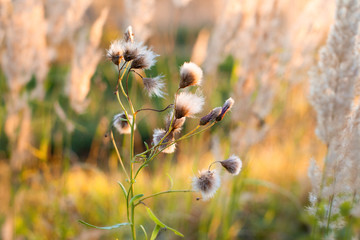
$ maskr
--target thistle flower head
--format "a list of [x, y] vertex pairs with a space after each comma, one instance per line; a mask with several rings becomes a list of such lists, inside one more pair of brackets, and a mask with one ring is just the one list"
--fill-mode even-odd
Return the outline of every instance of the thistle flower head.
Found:
[[221, 121], [225, 115], [232, 107], [234, 103], [234, 100], [232, 98], [228, 98], [230, 99], [227, 99], [222, 107], [222, 110], [218, 117], [217, 116], [216, 121]]
[[[168, 146], [168, 143], [170, 143], [174, 141], [175, 140], [174, 137], [173, 133], [169, 133], [165, 138], [162, 143], [164, 145], [162, 145], [158, 148], [163, 151], [161, 152], [168, 153], [172, 153], [174, 152], [176, 147], [175, 144]], [[153, 145], [155, 146], [159, 144], [161, 140], [165, 136], [167, 132], [163, 129], [156, 129], [154, 130], [153, 139]]]
[[230, 174], [237, 175], [240, 173], [242, 166], [242, 162], [238, 156], [234, 155], [232, 155], [227, 159], [220, 162], [221, 164]]
[[195, 63], [190, 62], [186, 62], [181, 66], [180, 71], [180, 82], [179, 87], [182, 88], [189, 87], [187, 86], [201, 85], [201, 83], [203, 76], [203, 72], [200, 67], [195, 64]]
[[198, 94], [194, 94], [185, 92], [181, 92], [176, 98], [175, 117], [178, 119], [185, 117], [195, 117], [193, 116], [201, 111], [204, 104], [204, 98]]
[[[127, 121], [126, 118], [127, 120], [125, 113], [121, 113], [116, 115], [113, 117], [113, 126], [117, 129], [120, 134], [129, 134], [131, 133], [131, 129], [130, 125]], [[131, 123], [133, 119], [132, 115], [128, 115], [129, 119], [128, 119]], [[136, 126], [136, 124], [134, 127], [135, 130]]]
[[134, 41], [134, 35], [132, 29], [132, 27], [130, 26], [128, 26], [124, 34], [124, 38], [125, 42], [129, 42], [133, 43]]
[[131, 69], [149, 69], [154, 65], [156, 61], [155, 59], [158, 55], [156, 54], [151, 50], [145, 47], [142, 47], [137, 50], [138, 51], [136, 56], [132, 61], [131, 65]]
[[150, 96], [155, 95], [159, 97], [163, 97], [164, 95], [164, 91], [163, 93], [162, 89], [165, 85], [165, 84], [162, 78], [164, 77], [161, 75], [153, 78], [144, 78], [142, 79], [144, 84], [144, 86]]
[[208, 124], [210, 122], [214, 121], [220, 114], [222, 110], [222, 107], [217, 107], [212, 110], [205, 116], [200, 119], [199, 125], [203, 125], [201, 126]]
[[[175, 134], [180, 132], [184, 123], [185, 123], [186, 118], [185, 117], [181, 118], [178, 118], [180, 119], [174, 118], [172, 122], [172, 127], [171, 131]], [[166, 121], [166, 131], [169, 131], [173, 113], [171, 113], [167, 116]]]
[[216, 170], [212, 170], [212, 171], [208, 170], [204, 170], [200, 172], [198, 177], [193, 177], [192, 184], [193, 189], [201, 193], [203, 200], [206, 200], [212, 198], [220, 186], [220, 178]]
[[115, 65], [119, 65], [120, 62], [123, 56], [124, 49], [123, 48], [123, 43], [121, 40], [117, 40], [113, 42], [112, 42], [108, 50], [107, 51], [107, 55], [106, 55], [108, 59], [112, 61]]

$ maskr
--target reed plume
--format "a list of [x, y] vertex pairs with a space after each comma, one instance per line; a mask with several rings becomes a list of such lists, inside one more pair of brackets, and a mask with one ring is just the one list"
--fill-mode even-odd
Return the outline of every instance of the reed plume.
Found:
[[[351, 223], [346, 221], [340, 210], [344, 202], [351, 202], [352, 206], [358, 204], [357, 188], [358, 190], [359, 158], [358, 146], [360, 142], [359, 127], [360, 107], [356, 101], [354, 91], [359, 75], [359, 58], [356, 44], [358, 32], [358, 24], [360, 16], [360, 7], [358, 1], [354, 0], [347, 1], [343, 0], [337, 0], [336, 5], [335, 20], [328, 37], [326, 44], [320, 51], [320, 58], [318, 64], [310, 73], [310, 101], [317, 113], [317, 127], [316, 132], [318, 136], [327, 146], [327, 155], [324, 162], [322, 173], [312, 160], [309, 173], [313, 188], [310, 194], [310, 203], [309, 212], [317, 217], [319, 229], [324, 230], [327, 236], [333, 236], [337, 230]], [[318, 211], [324, 203], [326, 214], [321, 216]]]

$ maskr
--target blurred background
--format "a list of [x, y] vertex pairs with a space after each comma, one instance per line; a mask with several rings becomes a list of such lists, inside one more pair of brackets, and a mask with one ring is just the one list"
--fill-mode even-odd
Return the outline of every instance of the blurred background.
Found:
[[[90, 229], [78, 223], [79, 219], [101, 227], [126, 221], [126, 207], [118, 181], [125, 182], [110, 138], [106, 136], [113, 116], [121, 111], [114, 94], [117, 76], [116, 67], [104, 57], [111, 41], [121, 38], [128, 24], [134, 28], [135, 40], [144, 42], [160, 55], [156, 66], [145, 72], [147, 76], [165, 75], [167, 95], [164, 99], [147, 97], [143, 89], [142, 81], [135, 77], [130, 82], [130, 93], [136, 108], [144, 107], [163, 108], [172, 102], [179, 80], [179, 67], [186, 61], [192, 61], [204, 68], [203, 92], [206, 98], [204, 114], [231, 97], [235, 100], [234, 108], [223, 121], [209, 131], [179, 144], [174, 154], [159, 156], [138, 179], [137, 189], [146, 195], [168, 189], [171, 185], [168, 175], [173, 178], [173, 189], [190, 189], [191, 177], [214, 160], [222, 160], [233, 154], [239, 155], [245, 164], [242, 173], [234, 178], [224, 174], [222, 184], [214, 199], [208, 202], [196, 201], [197, 194], [177, 194], [160, 196], [148, 202], [158, 217], [184, 234], [186, 239], [308, 239], [310, 227], [306, 209], [310, 187], [307, 170], [311, 158], [320, 159], [325, 155], [325, 147], [315, 136], [315, 114], [308, 102], [308, 72], [317, 61], [319, 48], [324, 44], [333, 19], [335, 1], [319, 0], [122, 0], [0, 0], [0, 215], [1, 239], [128, 239], [130, 231], [125, 228], [107, 231]], [[145, 151], [144, 142], [151, 143], [153, 128], [164, 128], [165, 113], [139, 114], [135, 139], [135, 152]], [[114, 134], [125, 163], [129, 155], [128, 136]], [[150, 234], [154, 226], [142, 208], [138, 206], [138, 220]], [[186, 122], [183, 132], [189, 132], [197, 123], [197, 119]], [[169, 231], [161, 233], [160, 239], [179, 239]]]

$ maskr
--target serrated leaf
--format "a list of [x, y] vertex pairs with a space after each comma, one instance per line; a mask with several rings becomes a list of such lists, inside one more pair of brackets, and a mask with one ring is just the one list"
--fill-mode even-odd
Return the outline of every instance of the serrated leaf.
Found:
[[140, 227], [142, 230], [145, 236], [145, 239], [148, 240], [147, 232], [146, 231], [143, 225], [140, 225]]
[[155, 240], [159, 233], [159, 231], [160, 231], [162, 227], [158, 225], [156, 225], [152, 233], [150, 240]]
[[77, 220], [81, 223], [89, 227], [90, 227], [98, 229], [106, 230], [113, 229], [128, 225], [130, 225], [132, 224], [127, 222], [123, 223], [117, 224], [110, 226], [101, 227], [90, 224], [85, 222], [81, 220]]
[[184, 235], [176, 230], [166, 225], [158, 219], [149, 207], [146, 207], [147, 211], [148, 214], [151, 219], [158, 225], [163, 228], [166, 228], [170, 230], [175, 234], [179, 236], [184, 237]]
[[132, 197], [129, 203], [130, 207], [132, 203], [136, 200], [142, 197], [143, 196], [145, 195], [143, 194], [137, 194], [139, 195], [134, 195], [136, 196]]
[[125, 197], [126, 200], [127, 198], [127, 192], [125, 188], [121, 182], [119, 180], [118, 183], [120, 186], [122, 190]]

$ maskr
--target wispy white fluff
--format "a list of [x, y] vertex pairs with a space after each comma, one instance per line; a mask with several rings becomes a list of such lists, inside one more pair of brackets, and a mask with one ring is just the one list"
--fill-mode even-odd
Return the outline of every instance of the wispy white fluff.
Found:
[[[166, 146], [165, 144], [168, 143], [173, 141], [174, 139], [172, 135], [170, 134], [163, 140], [162, 144], [164, 144], [164, 145], [159, 148], [160, 149], [161, 149], [163, 153], [172, 153], [174, 152], [176, 148], [176, 144], [173, 144], [167, 147]], [[153, 145], [155, 146], [159, 144], [162, 138], [166, 135], [166, 131], [163, 129], [156, 129], [154, 130], [153, 139]]]
[[[119, 134], [130, 134], [131, 132], [131, 127], [129, 123], [128, 123], [126, 119], [126, 115], [124, 113], [120, 113], [120, 114], [115, 115], [113, 119], [113, 126], [118, 130]], [[128, 115], [130, 123], [132, 123], [133, 119], [133, 117], [132, 115]], [[136, 125], [135, 124], [134, 129], [136, 129]]]
[[241, 159], [237, 156], [233, 154], [228, 159], [221, 161], [221, 164], [230, 174], [237, 175], [239, 174], [242, 168], [242, 163]]
[[192, 186], [193, 190], [200, 192], [204, 201], [209, 199], [213, 197], [217, 190], [220, 186], [220, 177], [217, 172], [216, 170], [208, 171], [210, 170], [203, 170], [199, 172], [199, 176], [197, 177], [193, 177], [192, 182]]
[[192, 62], [186, 62], [181, 66], [180, 71], [180, 87], [183, 88], [189, 86], [197, 85], [201, 85], [203, 76], [203, 72], [201, 68], [199, 66]]
[[142, 79], [146, 90], [148, 92], [149, 96], [153, 96], [164, 97], [164, 93], [165, 94], [162, 90], [165, 86], [165, 85], [162, 74], [158, 76], [153, 78], [144, 78]]
[[195, 94], [190, 93], [186, 92], [182, 92], [177, 96], [176, 101], [176, 111], [175, 109], [176, 118], [187, 117], [194, 117], [195, 115], [196, 114], [201, 112], [204, 104], [204, 99], [199, 93]]

